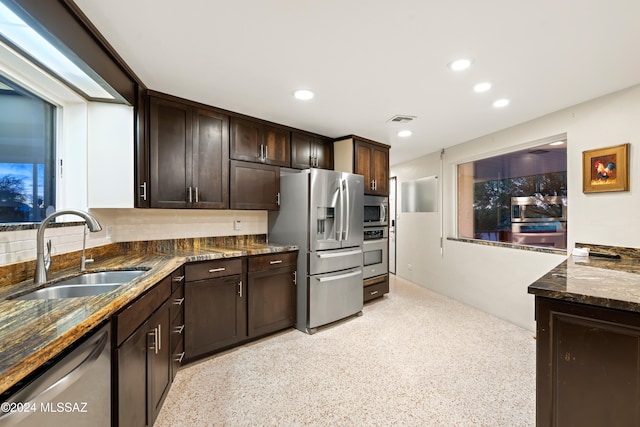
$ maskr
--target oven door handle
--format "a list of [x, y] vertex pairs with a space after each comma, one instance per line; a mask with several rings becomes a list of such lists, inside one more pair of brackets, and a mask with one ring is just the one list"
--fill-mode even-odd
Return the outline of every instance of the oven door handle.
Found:
[[386, 207], [384, 203], [381, 203], [380, 206], [380, 223], [383, 224], [386, 220], [387, 213], [386, 212]]

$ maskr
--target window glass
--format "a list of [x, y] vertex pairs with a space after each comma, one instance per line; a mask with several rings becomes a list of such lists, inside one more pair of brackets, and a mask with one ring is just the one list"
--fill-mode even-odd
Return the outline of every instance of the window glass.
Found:
[[56, 107], [0, 75], [0, 223], [39, 222], [49, 213], [55, 211], [55, 119]]
[[567, 241], [566, 237], [567, 227], [566, 140], [561, 140], [531, 148], [458, 165], [458, 237], [525, 245], [566, 249]]

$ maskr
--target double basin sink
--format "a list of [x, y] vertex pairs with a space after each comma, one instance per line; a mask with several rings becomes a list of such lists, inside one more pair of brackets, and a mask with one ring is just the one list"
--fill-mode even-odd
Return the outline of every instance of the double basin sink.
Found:
[[149, 270], [118, 270], [116, 271], [90, 272], [59, 281], [51, 285], [23, 294], [17, 294], [7, 297], [7, 299], [28, 300], [54, 299], [93, 296], [109, 292], [133, 280]]

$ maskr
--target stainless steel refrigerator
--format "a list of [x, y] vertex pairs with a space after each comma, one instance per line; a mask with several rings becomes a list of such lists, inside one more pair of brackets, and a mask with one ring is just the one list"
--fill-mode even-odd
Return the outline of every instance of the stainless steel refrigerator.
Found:
[[362, 270], [363, 256], [362, 252], [363, 236], [363, 176], [341, 172], [318, 169], [308, 169], [301, 172], [280, 176], [281, 203], [279, 211], [269, 211], [269, 241], [277, 243], [291, 243], [299, 245], [297, 295], [297, 329], [309, 333], [314, 333], [317, 327], [328, 324], [361, 312], [363, 307], [363, 274]]

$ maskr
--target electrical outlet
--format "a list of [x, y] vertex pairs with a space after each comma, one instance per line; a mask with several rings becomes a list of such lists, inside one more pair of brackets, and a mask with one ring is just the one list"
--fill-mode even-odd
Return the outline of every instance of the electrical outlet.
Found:
[[112, 237], [113, 230], [113, 226], [110, 225], [106, 227], [106, 238], [108, 239]]
[[234, 223], [234, 230], [238, 231], [242, 229], [242, 224], [240, 220], [235, 220]]
[[413, 265], [412, 264], [408, 264], [408, 270], [411, 271], [413, 267]]

